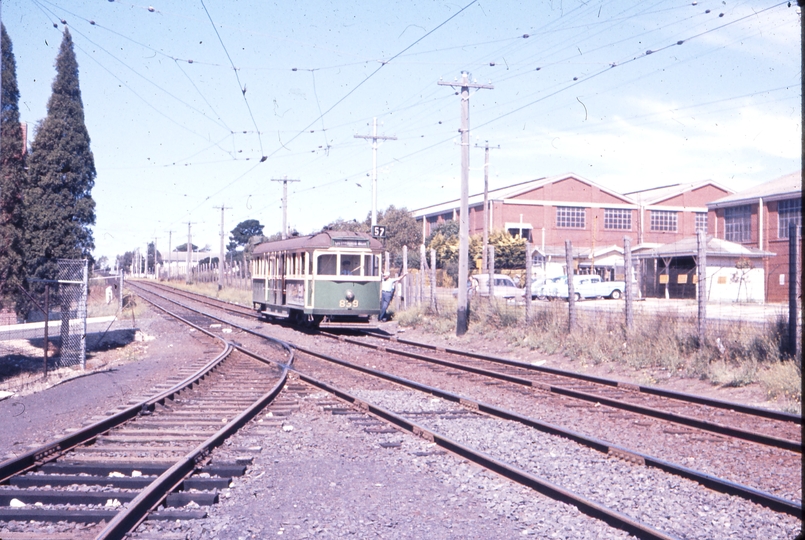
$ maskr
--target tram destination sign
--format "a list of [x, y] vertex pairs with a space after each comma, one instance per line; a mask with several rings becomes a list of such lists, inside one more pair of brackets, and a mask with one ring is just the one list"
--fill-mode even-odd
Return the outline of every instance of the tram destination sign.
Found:
[[372, 236], [376, 238], [385, 238], [386, 236], [386, 228], [387, 227], [383, 226], [376, 225], [372, 227]]

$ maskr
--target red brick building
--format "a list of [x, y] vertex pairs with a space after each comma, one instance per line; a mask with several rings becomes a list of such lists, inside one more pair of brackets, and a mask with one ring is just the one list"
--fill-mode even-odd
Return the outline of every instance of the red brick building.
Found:
[[775, 257], [769, 257], [763, 261], [766, 279], [766, 300], [771, 302], [787, 300], [788, 294], [789, 250], [788, 227], [789, 223], [795, 223], [799, 235], [800, 255], [800, 266], [801, 262], [802, 171], [798, 171], [747, 190], [717, 199], [707, 204], [708, 210], [708, 234], [747, 246], [775, 253]]
[[[575, 174], [570, 173], [533, 180], [489, 191], [489, 230], [505, 230], [524, 237], [540, 248], [563, 247], [565, 240], [571, 240], [574, 247], [594, 249], [611, 245], [623, 246], [623, 236], [631, 236], [634, 248], [643, 245], [649, 247], [669, 243], [694, 234], [698, 228], [707, 226], [707, 203], [733, 192], [710, 181], [687, 184], [680, 184], [621, 194]], [[423, 237], [427, 236], [438, 223], [457, 218], [460, 203], [458, 199], [412, 211], [413, 216], [423, 224]], [[469, 234], [482, 233], [485, 216], [482, 193], [469, 197]]]

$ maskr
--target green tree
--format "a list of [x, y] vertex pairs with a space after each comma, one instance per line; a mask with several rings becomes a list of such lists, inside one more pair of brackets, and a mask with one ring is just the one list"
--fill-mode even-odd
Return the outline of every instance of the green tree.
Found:
[[249, 243], [249, 239], [254, 236], [262, 236], [264, 227], [258, 220], [253, 219], [249, 219], [239, 223], [231, 232], [229, 246], [234, 246], [230, 248], [230, 252], [237, 247], [245, 246]]
[[324, 230], [346, 231], [357, 232], [362, 232], [369, 233], [370, 223], [368, 217], [366, 221], [360, 222], [354, 219], [348, 221], [341, 218], [339, 218], [335, 221], [330, 223], [324, 227]]
[[390, 253], [391, 258], [397, 266], [401, 266], [402, 258], [402, 249], [404, 245], [408, 247], [409, 267], [419, 267], [419, 247], [422, 242], [421, 228], [409, 211], [405, 208], [396, 209], [392, 204], [384, 211], [379, 211], [377, 217], [377, 224], [386, 227], [385, 249]]
[[24, 272], [22, 238], [23, 225], [22, 202], [22, 187], [25, 181], [25, 150], [18, 108], [19, 94], [16, 78], [16, 64], [11, 41], [3, 24], [1, 29], [2, 37], [2, 114], [0, 120], [0, 205], [0, 308], [2, 308], [4, 298], [13, 299], [17, 302], [18, 311], [21, 306], [17, 284], [24, 284]]
[[46, 118], [39, 122], [28, 161], [28, 181], [23, 193], [24, 221], [24, 242], [27, 273], [31, 277], [53, 280], [57, 275], [57, 258], [91, 258], [94, 241], [90, 227], [95, 221], [95, 203], [91, 195], [96, 174], [89, 136], [84, 120], [84, 113], [79, 83], [78, 67], [69, 30], [65, 29], [59, 53], [56, 60], [56, 75], [52, 87], [52, 94], [48, 102]]

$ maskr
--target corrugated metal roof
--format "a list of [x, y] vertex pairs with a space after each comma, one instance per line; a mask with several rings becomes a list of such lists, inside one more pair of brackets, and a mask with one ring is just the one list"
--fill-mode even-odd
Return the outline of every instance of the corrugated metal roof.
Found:
[[[771, 257], [776, 255], [775, 253], [745, 246], [740, 244], [708, 236], [706, 250], [706, 256], [721, 257], [734, 257], [757, 258]], [[633, 256], [644, 258], [698, 256], [698, 242], [696, 236], [684, 238], [676, 242], [662, 245], [651, 250]]]
[[625, 194], [643, 205], [650, 205], [658, 203], [679, 195], [683, 193], [697, 189], [707, 185], [712, 185], [727, 192], [733, 193], [733, 190], [719, 184], [710, 180], [704, 180], [696, 182], [686, 183], [663, 186], [625, 193]]
[[267, 242], [260, 244], [255, 248], [254, 253], [259, 254], [271, 251], [291, 251], [301, 249], [325, 249], [332, 246], [332, 240], [338, 238], [361, 238], [370, 240], [369, 247], [374, 250], [382, 250], [382, 244], [367, 233], [330, 230], [311, 235], [292, 237], [287, 239], [271, 242]]
[[[597, 188], [604, 192], [624, 200], [628, 204], [636, 204], [630, 197], [626, 196], [573, 173], [559, 175], [541, 178], [487, 191], [489, 200], [507, 200], [540, 187], [563, 180], [572, 178]], [[459, 208], [461, 199], [454, 199], [446, 202], [410, 211], [415, 218], [436, 215], [452, 211]], [[468, 207], [483, 205], [483, 192], [469, 196], [468, 201]]]
[[756, 202], [761, 198], [765, 200], [776, 200], [802, 196], [802, 170], [792, 173], [748, 189], [722, 198], [707, 204], [708, 208], [715, 208], [741, 205]]

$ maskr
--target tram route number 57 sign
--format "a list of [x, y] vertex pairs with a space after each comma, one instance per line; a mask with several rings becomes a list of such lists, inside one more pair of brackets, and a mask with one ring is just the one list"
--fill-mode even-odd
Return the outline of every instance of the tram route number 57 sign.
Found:
[[386, 236], [386, 228], [387, 227], [383, 226], [376, 225], [372, 227], [372, 236], [376, 238], [385, 238]]

